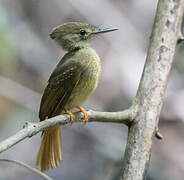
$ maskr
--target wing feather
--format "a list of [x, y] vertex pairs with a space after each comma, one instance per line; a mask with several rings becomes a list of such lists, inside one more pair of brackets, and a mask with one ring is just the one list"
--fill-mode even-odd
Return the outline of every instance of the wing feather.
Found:
[[64, 62], [66, 63], [58, 65], [53, 73], [52, 73], [47, 86], [44, 92], [41, 102], [39, 116], [41, 121], [47, 118], [48, 117], [49, 118], [58, 115], [63, 109], [67, 103], [71, 95], [73, 90], [78, 83], [80, 79], [81, 75], [81, 69], [79, 66], [79, 64], [74, 61], [70, 61], [70, 63]]

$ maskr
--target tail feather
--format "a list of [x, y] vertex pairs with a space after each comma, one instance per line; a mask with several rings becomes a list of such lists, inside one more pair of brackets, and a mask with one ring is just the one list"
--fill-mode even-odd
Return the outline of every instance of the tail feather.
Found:
[[55, 126], [44, 131], [40, 147], [38, 152], [37, 157], [36, 165], [41, 167], [41, 171], [45, 171], [50, 168], [56, 168], [60, 163], [60, 162], [62, 159], [61, 152], [62, 154], [61, 143], [61, 130], [60, 126]]
[[[62, 159], [62, 155], [61, 148], [58, 149], [54, 148], [53, 147], [54, 155], [54, 159], [56, 168], [59, 164], [60, 163], [60, 159]], [[58, 130], [57, 135], [59, 138], [57, 138], [56, 142], [55, 140], [53, 146], [57, 147], [61, 147], [61, 139], [60, 141], [61, 137], [61, 134]]]

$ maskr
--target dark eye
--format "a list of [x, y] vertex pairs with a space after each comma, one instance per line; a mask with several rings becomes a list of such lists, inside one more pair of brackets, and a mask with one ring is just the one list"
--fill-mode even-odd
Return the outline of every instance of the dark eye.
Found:
[[80, 35], [85, 35], [86, 33], [86, 31], [84, 30], [80, 30]]

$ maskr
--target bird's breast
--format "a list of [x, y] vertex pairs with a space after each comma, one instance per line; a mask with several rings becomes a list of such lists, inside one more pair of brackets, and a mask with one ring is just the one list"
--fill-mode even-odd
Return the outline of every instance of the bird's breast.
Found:
[[80, 56], [75, 58], [80, 58], [81, 71], [81, 75], [80, 79], [78, 83], [74, 89], [72, 95], [69, 100], [69, 102], [67, 106], [69, 108], [73, 108], [73, 107], [82, 105], [96, 88], [97, 86], [101, 70], [100, 58], [99, 57], [95, 51], [93, 49], [89, 48], [89, 49], [80, 50], [80, 52], [76, 55]]

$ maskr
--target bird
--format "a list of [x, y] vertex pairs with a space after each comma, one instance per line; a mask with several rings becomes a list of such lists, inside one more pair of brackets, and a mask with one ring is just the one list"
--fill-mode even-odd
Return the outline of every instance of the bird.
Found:
[[[101, 62], [99, 57], [95, 50], [90, 47], [91, 40], [97, 36], [105, 33], [114, 31], [119, 29], [115, 28], [100, 28], [89, 24], [77, 22], [69, 22], [61, 25], [53, 29], [50, 35], [50, 38], [56, 41], [59, 45], [62, 48], [67, 52], [56, 66], [54, 70], [51, 74], [46, 87], [43, 94], [40, 105], [39, 116], [40, 121], [62, 114], [66, 114], [70, 115], [70, 119], [71, 125], [75, 120], [75, 116], [69, 111], [73, 108], [78, 108], [80, 113], [81, 111], [84, 115], [84, 119], [83, 121], [85, 124], [88, 120], [88, 114], [81, 106], [88, 98], [91, 94], [96, 88], [98, 83], [101, 72]], [[41, 171], [45, 171], [51, 168], [55, 168], [59, 165], [62, 158], [62, 148], [61, 127], [58, 125], [47, 129], [42, 132], [42, 138], [40, 147], [37, 156], [36, 165], [40, 167]]]

